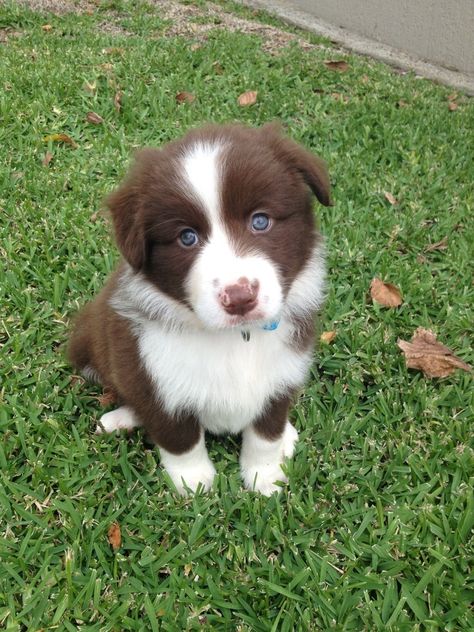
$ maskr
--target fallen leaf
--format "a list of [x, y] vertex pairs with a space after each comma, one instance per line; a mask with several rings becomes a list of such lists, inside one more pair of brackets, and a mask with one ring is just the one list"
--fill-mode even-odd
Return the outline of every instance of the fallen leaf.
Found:
[[42, 160], [43, 167], [44, 166], [48, 166], [52, 159], [53, 159], [53, 155], [51, 152], [47, 151], [44, 156]]
[[447, 96], [447, 100], [449, 101], [453, 101], [457, 99], [458, 95], [455, 91], [454, 93], [452, 93]]
[[117, 112], [119, 112], [121, 111], [122, 103], [122, 93], [121, 91], [117, 91], [115, 94], [114, 99], [114, 107]]
[[179, 103], [190, 103], [194, 102], [196, 98], [195, 95], [189, 92], [184, 91], [182, 92], [178, 92], [175, 96], [176, 102]]
[[77, 148], [77, 144], [71, 137], [66, 134], [62, 133], [57, 133], [55, 134], [48, 135], [43, 138], [43, 142], [56, 142], [68, 144], [72, 146], [73, 148]]
[[448, 103], [448, 110], [450, 111], [454, 111], [458, 109], [458, 104], [456, 102], [452, 101]]
[[456, 356], [453, 353], [449, 348], [437, 341], [437, 337], [432, 331], [420, 327], [415, 332], [410, 342], [401, 340], [397, 340], [397, 344], [404, 354], [407, 367], [420, 370], [428, 377], [446, 377], [450, 375], [457, 369], [461, 369], [467, 371], [472, 371], [471, 367]]
[[51, 32], [53, 30], [53, 26], [50, 24], [45, 24], [41, 26], [41, 27], [44, 32]]
[[121, 532], [119, 524], [115, 522], [111, 524], [108, 530], [108, 540], [112, 547], [114, 551], [120, 548], [121, 544]]
[[370, 292], [372, 300], [385, 307], [398, 307], [403, 303], [400, 291], [396, 286], [390, 283], [384, 283], [381, 279], [375, 278], [371, 281]]
[[334, 340], [336, 336], [336, 332], [334, 331], [327, 331], [322, 333], [320, 337], [320, 341], [326, 344], [329, 344], [334, 341]]
[[117, 398], [116, 394], [114, 390], [108, 387], [104, 387], [103, 392], [96, 397], [100, 405], [104, 407], [107, 407], [117, 402]]
[[243, 107], [250, 106], [256, 103], [257, 99], [258, 92], [256, 91], [249, 91], [242, 93], [238, 98], [238, 104]]
[[335, 71], [341, 72], [345, 72], [349, 69], [349, 65], [346, 61], [342, 60], [327, 60], [329, 61], [324, 61], [324, 63], [328, 69]]
[[392, 193], [384, 191], [384, 196], [391, 205], [396, 205], [398, 204], [398, 200], [394, 197]]
[[425, 253], [440, 250], [446, 250], [448, 246], [448, 239], [449, 238], [445, 237], [443, 239], [438, 242], [431, 244], [425, 247], [424, 251]]
[[101, 116], [96, 113], [92, 111], [89, 111], [86, 116], [86, 121], [93, 124], [98, 125], [103, 124], [104, 120]]

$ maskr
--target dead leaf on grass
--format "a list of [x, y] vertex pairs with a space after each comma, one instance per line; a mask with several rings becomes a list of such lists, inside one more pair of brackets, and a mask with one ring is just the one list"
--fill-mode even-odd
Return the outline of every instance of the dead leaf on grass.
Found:
[[116, 394], [113, 389], [108, 387], [104, 387], [103, 392], [97, 396], [97, 400], [102, 407], [107, 407], [117, 402], [117, 398]]
[[122, 103], [122, 93], [121, 91], [117, 91], [114, 96], [114, 107], [117, 112], [119, 112], [121, 111]]
[[432, 331], [420, 327], [415, 332], [410, 342], [401, 340], [397, 340], [397, 346], [404, 352], [407, 368], [419, 369], [428, 377], [446, 377], [450, 375], [457, 369], [461, 369], [465, 371], [471, 371], [472, 368], [455, 355], [449, 348], [437, 341], [437, 336]]
[[320, 337], [320, 341], [326, 344], [331, 344], [329, 343], [333, 342], [336, 337], [336, 331], [327, 331], [322, 333]]
[[455, 92], [453, 93], [452, 93], [447, 96], [447, 100], [450, 101], [455, 101], [457, 99], [458, 95], [459, 94]]
[[238, 98], [238, 103], [241, 107], [245, 107], [250, 106], [256, 103], [257, 99], [258, 92], [256, 91], [249, 91], [242, 93]]
[[339, 72], [344, 72], [348, 70], [349, 69], [349, 65], [346, 61], [342, 60], [326, 60], [328, 61], [324, 61], [324, 63], [328, 69]]
[[438, 242], [429, 245], [425, 247], [424, 252], [426, 253], [436, 251], [446, 250], [448, 246], [448, 240], [447, 236]]
[[179, 103], [190, 103], [194, 102], [196, 98], [194, 94], [191, 93], [186, 91], [181, 91], [183, 92], [178, 92], [175, 96], [176, 102]]
[[50, 24], [45, 24], [41, 26], [41, 27], [44, 32], [51, 32], [53, 30], [53, 26]]
[[44, 137], [43, 140], [45, 142], [55, 142], [68, 144], [74, 148], [78, 147], [77, 143], [69, 136], [63, 133], [57, 133], [55, 134], [51, 134]]
[[392, 193], [385, 191], [384, 192], [384, 196], [391, 205], [396, 205], [398, 204], [398, 200], [394, 197]]
[[53, 159], [53, 155], [51, 152], [47, 151], [44, 156], [42, 160], [43, 167], [44, 166], [48, 166], [52, 160]]
[[114, 551], [120, 548], [121, 544], [121, 532], [119, 524], [116, 522], [111, 524], [108, 530], [108, 540]]
[[452, 101], [448, 103], [448, 110], [450, 111], [454, 111], [458, 109], [458, 104], [456, 102]]
[[101, 116], [96, 113], [92, 111], [89, 111], [86, 116], [86, 121], [93, 124], [98, 125], [103, 124], [104, 120]]
[[370, 289], [370, 293], [372, 300], [385, 307], [399, 307], [403, 302], [400, 290], [393, 284], [384, 282], [380, 279], [374, 278], [371, 283]]

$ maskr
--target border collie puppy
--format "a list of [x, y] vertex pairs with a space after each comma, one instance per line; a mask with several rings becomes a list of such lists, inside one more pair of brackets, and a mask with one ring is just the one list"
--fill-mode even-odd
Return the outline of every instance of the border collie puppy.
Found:
[[102, 291], [78, 316], [69, 346], [69, 359], [85, 376], [113, 390], [122, 406], [101, 416], [98, 432], [142, 426], [148, 438], [160, 448], [161, 462], [179, 492], [211, 487], [216, 472], [205, 447], [205, 433], [242, 433], [241, 474], [246, 487], [268, 495], [280, 488], [275, 483], [286, 480], [281, 467], [285, 457], [291, 457], [298, 434], [287, 418], [292, 397], [303, 384], [312, 361], [315, 314], [322, 304], [324, 291], [324, 252], [321, 238], [315, 227], [311, 192], [326, 206], [330, 205], [330, 185], [325, 163], [282, 135], [277, 125], [270, 124], [256, 130], [239, 125], [210, 126], [194, 131], [160, 149], [142, 149], [125, 183], [107, 199], [123, 260]]

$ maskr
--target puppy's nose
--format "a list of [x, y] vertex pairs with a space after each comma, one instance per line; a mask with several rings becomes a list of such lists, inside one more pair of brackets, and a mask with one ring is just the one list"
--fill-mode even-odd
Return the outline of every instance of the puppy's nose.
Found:
[[241, 277], [236, 284], [226, 286], [220, 295], [220, 301], [226, 312], [232, 315], [244, 315], [253, 309], [257, 303], [258, 289], [259, 285], [258, 281], [251, 282], [245, 277]]

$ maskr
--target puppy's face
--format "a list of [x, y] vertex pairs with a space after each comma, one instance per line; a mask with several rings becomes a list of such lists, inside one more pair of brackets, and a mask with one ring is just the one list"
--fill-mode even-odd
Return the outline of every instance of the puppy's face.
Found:
[[122, 187], [109, 198], [118, 243], [123, 255], [134, 269], [143, 273], [161, 292], [185, 305], [209, 328], [224, 328], [268, 322], [277, 319], [292, 283], [310, 256], [316, 237], [311, 202], [310, 187], [323, 204], [330, 205], [328, 177], [324, 163], [289, 140], [282, 138], [272, 125], [256, 130], [235, 126], [212, 126], [189, 134], [161, 150], [144, 150], [138, 156], [136, 165]]

